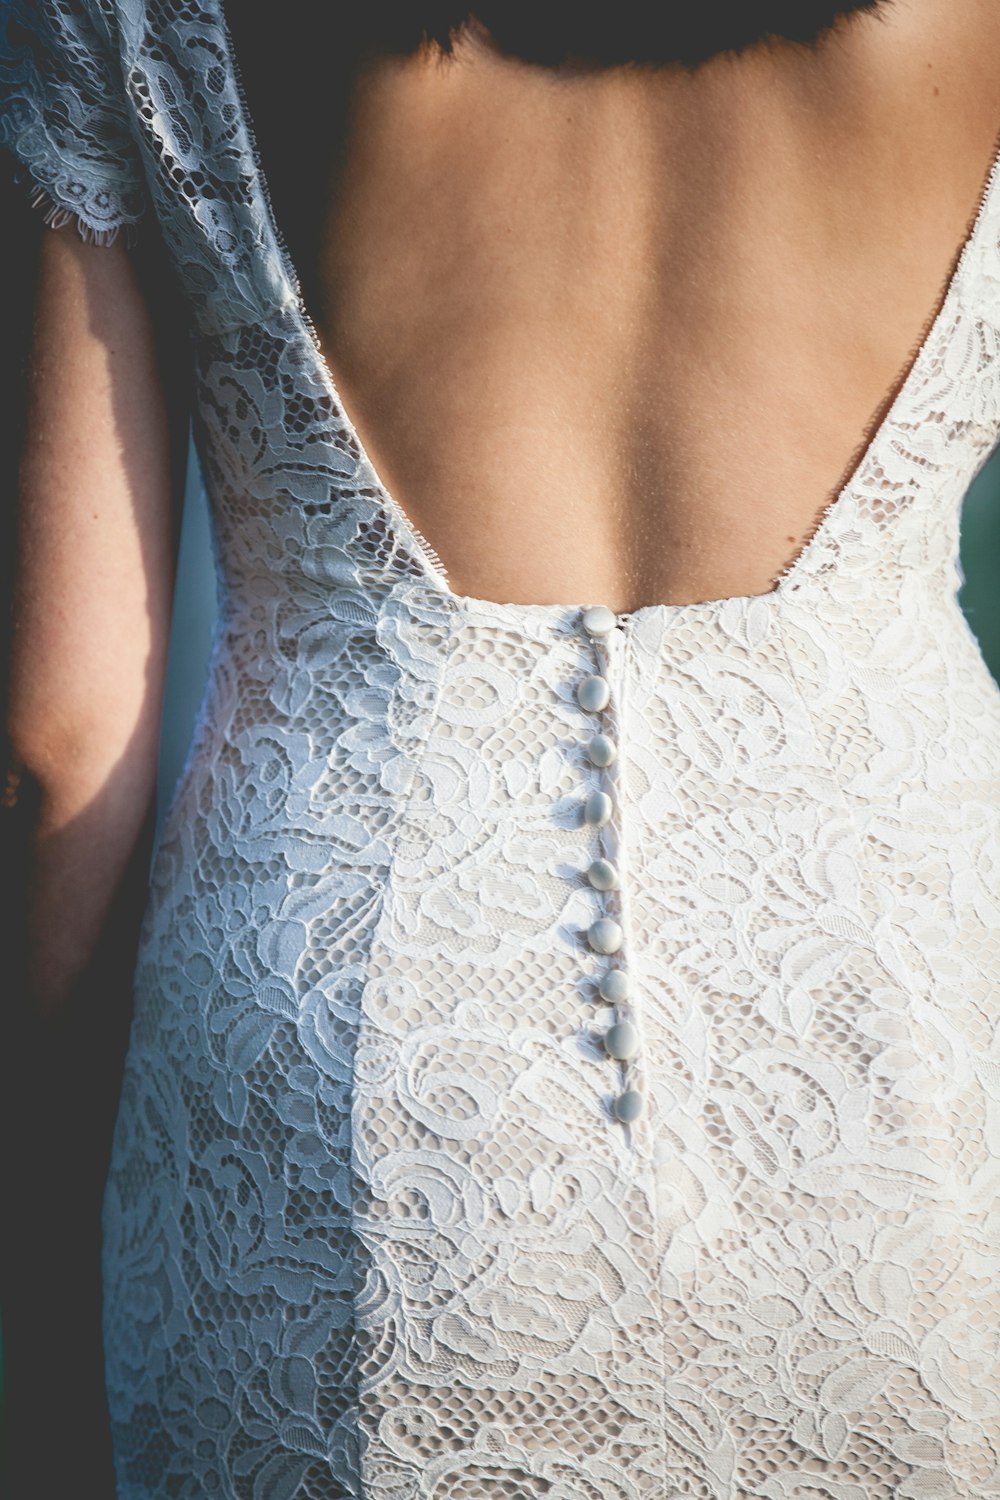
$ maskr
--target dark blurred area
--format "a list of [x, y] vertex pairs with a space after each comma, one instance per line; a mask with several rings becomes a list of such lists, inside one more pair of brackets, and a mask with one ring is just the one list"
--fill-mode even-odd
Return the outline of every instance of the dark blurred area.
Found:
[[[754, 0], [753, 4], [651, 6], [647, 0], [619, 0], [612, 13], [600, 6], [582, 6], [575, 0], [552, 0], [541, 6], [534, 0], [481, 0], [472, 7], [457, 0], [371, 0], [363, 7], [333, 10], [315, 0], [286, 0], [282, 13], [289, 23], [284, 34], [291, 38], [307, 34], [314, 39], [313, 58], [328, 68], [331, 57], [357, 54], [371, 48], [408, 54], [429, 40], [447, 51], [463, 26], [474, 21], [487, 30], [498, 47], [510, 55], [539, 66], [628, 64], [696, 67], [723, 51], [738, 52], [772, 35], [803, 44], [813, 43], [841, 17], [886, 7], [892, 0]], [[230, 0], [228, 11], [237, 46], [250, 65], [255, 50], [265, 57], [273, 53], [274, 35], [270, 11]]]

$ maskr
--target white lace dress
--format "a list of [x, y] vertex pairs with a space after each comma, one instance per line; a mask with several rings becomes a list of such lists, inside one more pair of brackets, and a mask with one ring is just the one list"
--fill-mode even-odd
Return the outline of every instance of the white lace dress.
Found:
[[211, 501], [222, 610], [200, 719], [156, 859], [135, 987], [135, 1014], [105, 1207], [107, 1381], [121, 1500], [948, 1500], [1000, 1495], [1000, 699], [955, 601], [961, 497], [1000, 436], [1000, 174], [995, 170], [936, 322], [866, 455], [802, 553], [767, 596], [586, 615], [585, 606], [494, 604], [454, 593], [435, 554], [380, 483], [337, 397], [269, 207], [217, 0], [14, 0], [2, 56], [2, 137], [29, 170], [51, 214], [73, 214], [101, 238], [154, 213], [187, 296], [196, 366], [196, 433]]

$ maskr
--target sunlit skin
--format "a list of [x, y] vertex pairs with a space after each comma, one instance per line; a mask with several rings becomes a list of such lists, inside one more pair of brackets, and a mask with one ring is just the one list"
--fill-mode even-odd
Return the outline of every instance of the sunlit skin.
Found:
[[474, 35], [451, 61], [430, 57], [376, 62], [358, 82], [343, 172], [331, 195], [323, 248], [320, 306], [310, 309], [343, 400], [386, 486], [441, 557], [454, 592], [510, 602], [603, 602], [618, 610], [768, 591], [850, 475], [936, 313], [984, 185], [1000, 125], [1000, 10], [991, 0], [896, 0], [881, 17], [853, 15], [814, 52], [785, 44], [712, 63], [698, 72], [547, 72], [504, 58]]
[[86, 964], [111, 903], [117, 878], [129, 858], [153, 791], [172, 587], [173, 536], [167, 417], [152, 325], [122, 239], [107, 247], [84, 244], [72, 225], [43, 232], [30, 378], [30, 411], [20, 477], [19, 552], [7, 728], [14, 753], [42, 793], [30, 871], [29, 944], [29, 970], [34, 1002], [43, 1013], [55, 1012]]

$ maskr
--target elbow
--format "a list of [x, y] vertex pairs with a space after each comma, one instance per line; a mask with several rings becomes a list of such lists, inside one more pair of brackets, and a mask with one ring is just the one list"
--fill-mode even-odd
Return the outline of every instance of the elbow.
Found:
[[96, 705], [14, 704], [8, 713], [6, 731], [9, 764], [8, 785], [14, 782], [14, 795], [34, 806], [38, 833], [55, 833], [99, 806], [113, 822], [138, 829], [146, 817], [155, 786], [158, 754], [159, 712], [146, 705], [130, 715], [102, 714]]

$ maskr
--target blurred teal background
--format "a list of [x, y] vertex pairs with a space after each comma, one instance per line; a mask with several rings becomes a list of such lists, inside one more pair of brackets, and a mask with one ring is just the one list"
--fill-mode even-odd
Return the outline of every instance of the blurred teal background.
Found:
[[960, 600], [967, 619], [978, 639], [981, 650], [996, 679], [1000, 682], [1000, 449], [997, 450], [968, 492], [962, 515], [961, 560], [965, 581]]
[[[174, 619], [163, 722], [157, 816], [161, 818], [184, 762], [203, 688], [215, 615], [215, 580], [206, 505], [193, 443], [190, 447]], [[962, 606], [993, 674], [1000, 682], [1000, 448], [969, 490], [963, 510], [961, 558], [965, 581], [960, 597]]]
[[216, 614], [216, 584], [207, 505], [194, 443], [189, 441], [187, 474], [161, 735], [156, 817], [159, 826], [184, 763], [203, 690]]

